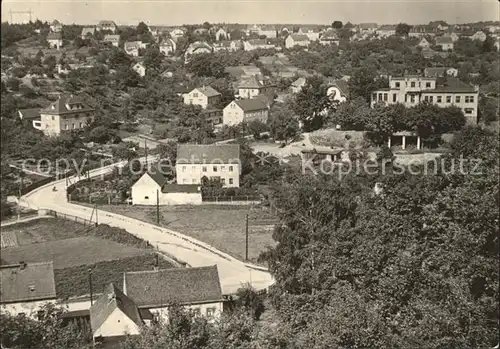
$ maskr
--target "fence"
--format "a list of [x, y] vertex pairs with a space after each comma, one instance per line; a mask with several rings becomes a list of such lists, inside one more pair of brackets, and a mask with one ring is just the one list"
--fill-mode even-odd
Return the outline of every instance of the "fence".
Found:
[[261, 197], [258, 195], [241, 195], [239, 196], [204, 196], [202, 199], [203, 203], [220, 204], [236, 203], [245, 204], [252, 204], [261, 202]]
[[79, 223], [80, 223], [87, 227], [95, 226], [96, 222], [92, 220], [78, 217], [73, 215], [70, 215], [58, 212], [51, 210], [45, 210], [45, 214], [52, 216], [56, 218], [60, 218], [73, 221]]

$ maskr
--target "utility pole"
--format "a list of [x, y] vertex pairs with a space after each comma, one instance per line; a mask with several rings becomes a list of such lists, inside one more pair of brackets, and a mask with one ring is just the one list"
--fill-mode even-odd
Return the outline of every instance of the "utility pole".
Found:
[[93, 296], [92, 279], [92, 270], [90, 267], [88, 270], [88, 278], [90, 294], [90, 300], [91, 306], [93, 303]]
[[148, 168], [148, 151], [146, 139], [144, 139], [145, 156], [146, 168], [147, 170]]
[[98, 215], [97, 204], [96, 202], [95, 207], [96, 221], [95, 225], [97, 228], [98, 224]]
[[159, 205], [159, 191], [157, 188], [156, 195], [157, 193], [156, 197], [157, 201], [156, 199], [156, 208], [157, 218], [157, 222], [158, 226], [160, 224], [160, 220]]
[[245, 226], [245, 260], [249, 261], [248, 260], [248, 242], [249, 238], [248, 229], [248, 214], [246, 214]]

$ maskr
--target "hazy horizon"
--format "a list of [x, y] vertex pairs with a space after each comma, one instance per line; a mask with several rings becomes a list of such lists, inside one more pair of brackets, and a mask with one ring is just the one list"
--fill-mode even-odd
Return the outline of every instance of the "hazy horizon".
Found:
[[[65, 24], [83, 24], [94, 25], [100, 20], [113, 20], [118, 25], [135, 25], [141, 21], [151, 25], [163, 26], [189, 24], [200, 24], [206, 21], [212, 23], [271, 24], [329, 24], [336, 20], [355, 23], [375, 22], [379, 24], [394, 24], [401, 22], [412, 24], [424, 24], [436, 20], [443, 20], [450, 24], [486, 21], [498, 21], [500, 8], [498, 0], [457, 1], [441, 0], [427, 1], [405, 0], [352, 1], [338, 0], [333, 1], [317, 0], [290, 0], [286, 1], [270, 0], [228, 0], [224, 1], [204, 0], [142, 0], [128, 1], [106, 0], [74, 0], [70, 1], [48, 0], [8, 0], [2, 2], [2, 22], [11, 21], [9, 11], [33, 11], [32, 20], [52, 21], [56, 19]], [[13, 13], [13, 23], [25, 22], [30, 16]]]

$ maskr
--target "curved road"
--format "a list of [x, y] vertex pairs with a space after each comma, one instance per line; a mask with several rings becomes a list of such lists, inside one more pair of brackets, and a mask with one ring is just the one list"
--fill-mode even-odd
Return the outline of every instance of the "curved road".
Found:
[[[130, 233], [140, 238], [148, 241], [162, 252], [188, 264], [193, 267], [217, 265], [222, 288], [224, 294], [234, 293], [243, 283], [249, 283], [257, 289], [264, 289], [274, 283], [269, 272], [250, 267], [246, 264], [222, 252], [207, 244], [168, 229], [163, 228], [128, 217], [103, 211], [98, 211], [98, 222], [112, 226], [125, 229]], [[87, 219], [91, 217], [92, 209], [87, 207], [68, 203], [66, 197], [66, 178], [43, 186], [27, 194], [21, 198], [20, 205], [35, 209], [49, 209], [54, 211]], [[100, 168], [90, 172], [91, 177], [99, 176], [109, 171], [118, 164]], [[75, 177], [69, 177], [70, 184], [79, 180]], [[52, 190], [55, 185], [57, 191]]]

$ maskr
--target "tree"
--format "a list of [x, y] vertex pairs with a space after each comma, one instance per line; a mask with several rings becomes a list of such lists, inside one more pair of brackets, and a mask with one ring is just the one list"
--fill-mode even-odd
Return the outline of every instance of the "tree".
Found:
[[478, 110], [479, 112], [478, 119], [487, 124], [493, 121], [497, 121], [499, 117], [498, 107], [498, 103], [495, 98], [491, 97], [482, 96], [479, 100]]
[[272, 111], [268, 123], [271, 136], [276, 140], [280, 140], [286, 143], [291, 139], [293, 139], [299, 132], [299, 125], [297, 120], [292, 111], [286, 104], [285, 107], [279, 108], [278, 110]]
[[332, 24], [332, 28], [337, 29], [341, 29], [343, 25], [344, 24], [340, 21], [334, 21]]
[[371, 110], [365, 99], [359, 96], [348, 100], [339, 104], [339, 105], [334, 113], [329, 114], [327, 125], [333, 127], [340, 125], [342, 130], [349, 130], [364, 131], [365, 129], [371, 114]]
[[254, 139], [259, 140], [260, 138], [261, 133], [268, 131], [268, 129], [267, 125], [258, 120], [252, 120], [244, 126], [246, 129], [248, 134], [253, 135]]
[[250, 312], [255, 320], [259, 320], [265, 308], [262, 298], [253, 287], [249, 283], [243, 287], [239, 289], [236, 294], [237, 300], [237, 305], [245, 309]]
[[141, 35], [148, 34], [149, 32], [149, 28], [145, 23], [141, 21], [138, 25], [136, 29], [136, 34], [140, 36]]
[[91, 130], [89, 134], [89, 141], [96, 142], [102, 144], [109, 142], [115, 142], [117, 141], [119, 137], [117, 135], [116, 130], [112, 129], [108, 129], [110, 128], [106, 126], [98, 126], [96, 127], [91, 129]]
[[411, 26], [405, 23], [397, 23], [395, 31], [397, 36], [408, 36], [411, 28]]
[[326, 94], [326, 88], [323, 84], [322, 78], [314, 76], [315, 77], [308, 78], [306, 84], [298, 94], [297, 93], [292, 103], [292, 109], [295, 115], [297, 115], [299, 119], [303, 124], [306, 131], [318, 129], [323, 126], [323, 113], [330, 106], [330, 101]]
[[380, 88], [388, 86], [387, 79], [378, 77], [376, 70], [365, 66], [360, 68], [354, 69], [348, 83], [350, 93], [352, 98], [359, 96], [364, 98], [370, 104], [372, 90], [374, 91]]

